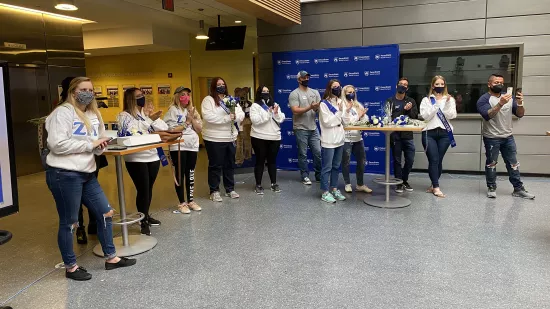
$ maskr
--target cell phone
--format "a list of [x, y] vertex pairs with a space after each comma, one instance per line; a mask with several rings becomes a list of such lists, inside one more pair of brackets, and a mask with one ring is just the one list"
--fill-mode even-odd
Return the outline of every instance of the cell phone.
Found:
[[505, 94], [510, 95], [513, 93], [513, 87], [508, 87], [507, 89], [507, 93]]
[[127, 148], [128, 147], [122, 146], [108, 146], [106, 150], [126, 150]]

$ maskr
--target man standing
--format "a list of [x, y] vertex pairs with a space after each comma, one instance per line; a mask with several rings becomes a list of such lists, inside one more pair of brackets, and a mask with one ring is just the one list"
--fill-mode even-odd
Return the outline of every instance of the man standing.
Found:
[[301, 175], [302, 183], [306, 185], [311, 185], [311, 181], [309, 177], [309, 169], [307, 159], [307, 147], [309, 146], [312, 152], [314, 165], [315, 177], [318, 183], [321, 178], [321, 148], [320, 137], [315, 120], [317, 111], [318, 111], [321, 99], [319, 92], [308, 87], [310, 74], [305, 71], [300, 71], [297, 75], [297, 80], [299, 87], [290, 93], [289, 98], [290, 107], [293, 113], [293, 128], [297, 143], [298, 151], [298, 163]]
[[489, 92], [480, 97], [477, 103], [477, 109], [484, 119], [486, 120], [483, 125], [483, 139], [486, 151], [486, 180], [488, 188], [487, 196], [490, 198], [496, 198], [496, 169], [499, 153], [500, 152], [505, 163], [509, 175], [509, 179], [514, 188], [512, 195], [516, 197], [520, 197], [528, 199], [533, 199], [536, 197], [526, 191], [520, 178], [519, 163], [516, 157], [516, 146], [514, 138], [512, 134], [512, 113], [520, 118], [524, 116], [525, 110], [521, 90], [518, 89], [515, 100], [510, 90], [503, 94], [504, 86], [504, 78], [500, 75], [494, 74], [490, 76], [488, 83]]
[[[415, 153], [415, 148], [412, 132], [393, 132], [390, 136], [390, 141], [394, 162], [394, 174], [396, 178], [403, 180], [403, 184], [397, 185], [395, 191], [398, 193], [403, 193], [403, 191], [412, 192], [413, 188], [408, 184], [408, 178], [413, 166]], [[411, 119], [418, 119], [418, 108], [415, 100], [407, 96], [406, 93], [408, 89], [408, 79], [405, 77], [401, 77], [398, 82], [397, 87], [397, 93], [393, 96], [386, 100], [386, 104], [390, 104], [392, 113], [392, 120], [403, 115], [407, 116]], [[403, 152], [405, 161], [403, 166], [402, 156]]]

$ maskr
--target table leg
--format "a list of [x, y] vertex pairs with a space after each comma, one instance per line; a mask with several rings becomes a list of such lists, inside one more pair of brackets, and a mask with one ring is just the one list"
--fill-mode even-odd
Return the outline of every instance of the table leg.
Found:
[[403, 184], [402, 180], [391, 178], [390, 171], [390, 153], [391, 149], [390, 140], [390, 136], [392, 132], [388, 131], [384, 131], [385, 137], [385, 173], [384, 178], [378, 178], [374, 180], [377, 183], [385, 185], [385, 195], [377, 195], [365, 198], [364, 203], [370, 206], [381, 208], [402, 208], [407, 207], [411, 204], [411, 200], [398, 196], [394, 196], [390, 195], [390, 187], [393, 185]]
[[[126, 220], [125, 198], [122, 163], [122, 156], [115, 156], [118, 198], [120, 207], [121, 222], [122, 230], [122, 237], [114, 237], [113, 241], [116, 248], [117, 254], [120, 257], [133, 256], [150, 250], [156, 246], [157, 242], [155, 237], [143, 235], [128, 235], [128, 228]], [[93, 250], [96, 255], [100, 256], [104, 256], [100, 243]]]

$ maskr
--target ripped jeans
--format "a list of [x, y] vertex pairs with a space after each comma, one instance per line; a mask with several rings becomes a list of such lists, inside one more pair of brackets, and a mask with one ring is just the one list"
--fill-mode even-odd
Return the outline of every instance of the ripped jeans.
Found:
[[485, 169], [486, 173], [486, 181], [489, 188], [497, 188], [496, 179], [497, 177], [496, 166], [498, 162], [499, 153], [501, 153], [509, 176], [509, 180], [514, 188], [521, 188], [523, 185], [520, 178], [519, 163], [517, 160], [516, 155], [517, 154], [515, 141], [513, 135], [506, 138], [493, 138], [483, 137], [486, 153], [486, 165]]
[[112, 210], [107, 199], [94, 174], [72, 171], [49, 167], [46, 172], [46, 181], [55, 201], [59, 218], [58, 245], [66, 268], [70, 268], [76, 265], [76, 256], [73, 250], [73, 233], [78, 225], [78, 213], [81, 203], [85, 205], [95, 215], [97, 224], [97, 233], [105, 258], [108, 259], [116, 257], [116, 250], [113, 241], [112, 214], [106, 215]]

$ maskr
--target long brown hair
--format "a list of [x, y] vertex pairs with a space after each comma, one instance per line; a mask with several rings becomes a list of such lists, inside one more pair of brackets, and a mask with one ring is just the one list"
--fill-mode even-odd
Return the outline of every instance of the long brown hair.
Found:
[[431, 85], [428, 96], [430, 96], [434, 93], [433, 88], [437, 80], [439, 79], [443, 80], [444, 84], [445, 84], [443, 93], [441, 95], [448, 96], [448, 90], [446, 81], [444, 77], [440, 75], [437, 75], [432, 78]]
[[221, 77], [216, 77], [211, 80], [209, 95], [214, 99], [216, 106], [220, 106], [218, 96], [219, 95], [216, 90], [217, 88], [217, 83], [220, 79], [221, 80], [224, 82], [226, 89], [224, 95], [228, 96], [228, 86], [226, 81]]
[[323, 95], [323, 100], [329, 99], [332, 94], [332, 85], [337, 82], [340, 83], [340, 81], [336, 79], [331, 79], [327, 84], [325, 91]]
[[[181, 105], [179, 99], [182, 93], [186, 91], [187, 90], [182, 90], [182, 91], [174, 93], [173, 101], [171, 105], [176, 107], [177, 109], [181, 109], [183, 110], [184, 108]], [[201, 117], [199, 113], [195, 107], [193, 118], [197, 120], [201, 120]], [[190, 106], [194, 106], [193, 102], [192, 101], [192, 97], [193, 96], [189, 95], [189, 103], [187, 107], [185, 108], [186, 109]]]
[[123, 104], [123, 110], [131, 115], [135, 118], [137, 117], [136, 108], [137, 110], [137, 102], [135, 94], [135, 91], [140, 89], [133, 87], [134, 88], [129, 88], [124, 91]]
[[[67, 97], [65, 103], [73, 105], [76, 115], [82, 120], [86, 127], [88, 132], [92, 131], [91, 123], [89, 119], [84, 113], [88, 111], [92, 111], [97, 117], [100, 123], [100, 127], [104, 125], [102, 118], [97, 105], [97, 102], [94, 97], [91, 103], [87, 105], [84, 112], [79, 108], [77, 107], [75, 99], [73, 95], [80, 84], [84, 82], [90, 82], [91, 84], [91, 79], [87, 77], [77, 77], [73, 78], [69, 85], [67, 92]], [[93, 90], [93, 83], [92, 88]]]

